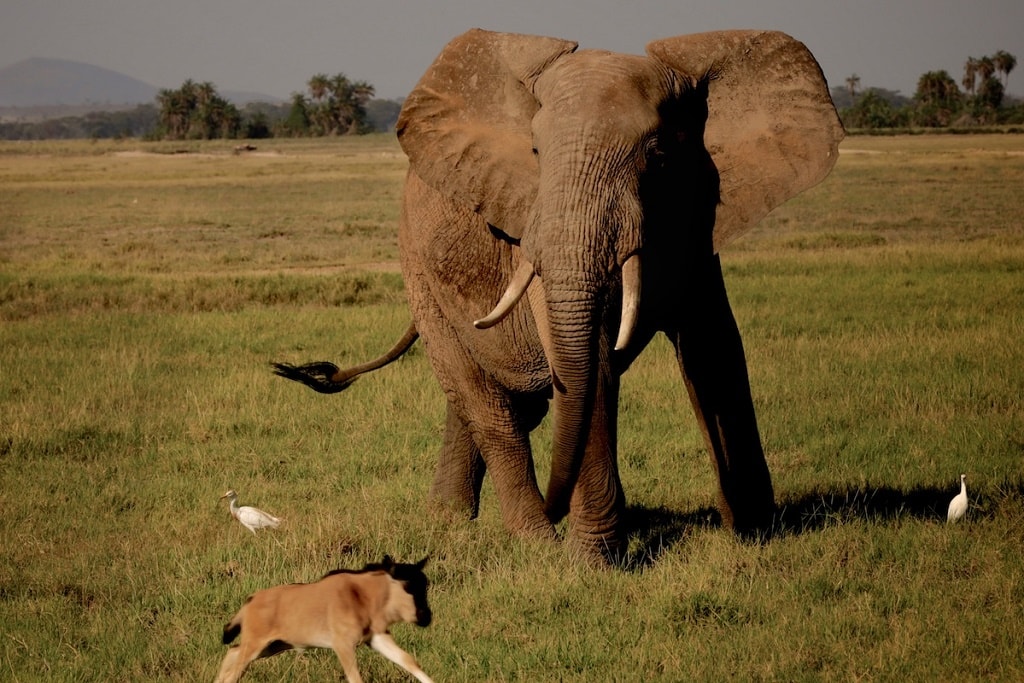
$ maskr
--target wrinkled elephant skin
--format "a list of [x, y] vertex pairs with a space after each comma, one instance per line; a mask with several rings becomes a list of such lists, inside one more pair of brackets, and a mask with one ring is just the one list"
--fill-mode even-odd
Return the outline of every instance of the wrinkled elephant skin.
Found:
[[[669, 337], [719, 479], [722, 519], [738, 531], [755, 531], [770, 523], [774, 510], [772, 483], [760, 441], [741, 340], [726, 294], [717, 252], [786, 200], [823, 179], [833, 167], [843, 132], [817, 62], [800, 42], [775, 31], [732, 31], [682, 36], [650, 43], [645, 57], [578, 48], [573, 42], [543, 37], [472, 30], [449, 42], [406, 100], [398, 123], [399, 140], [410, 160], [399, 233], [402, 268], [413, 318], [412, 339], [417, 331], [448, 401], [444, 440], [432, 496], [473, 516], [485, 470], [493, 481], [505, 525], [514, 532], [554, 536], [554, 525], [568, 514], [568, 538], [593, 557], [611, 558], [622, 549], [624, 498], [617, 467], [617, 408], [620, 376], [657, 332]], [[529, 435], [551, 407], [553, 463], [544, 497], [535, 478]], [[322, 377], [301, 379], [324, 390], [352, 375], [322, 371]]]

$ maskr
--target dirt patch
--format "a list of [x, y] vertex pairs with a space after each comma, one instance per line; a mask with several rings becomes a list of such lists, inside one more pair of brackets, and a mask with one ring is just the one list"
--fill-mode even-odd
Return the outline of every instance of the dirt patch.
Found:
[[285, 156], [281, 151], [260, 151], [246, 150], [218, 152], [220, 153], [183, 151], [163, 152], [155, 152], [139, 150], [113, 152], [111, 156], [122, 158], [188, 158], [192, 159], [199, 158], [221, 158], [232, 156], [273, 157], [281, 157]]

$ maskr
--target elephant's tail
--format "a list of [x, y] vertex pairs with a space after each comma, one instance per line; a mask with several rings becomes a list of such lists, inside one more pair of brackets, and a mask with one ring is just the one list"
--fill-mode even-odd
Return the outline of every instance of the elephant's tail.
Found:
[[345, 369], [340, 369], [331, 362], [315, 362], [298, 366], [282, 363], [273, 363], [275, 374], [304, 384], [318, 392], [328, 394], [341, 392], [352, 384], [360, 375], [380, 368], [396, 360], [406, 352], [419, 337], [414, 323], [410, 323], [402, 338], [389, 350], [381, 356], [368, 362]]

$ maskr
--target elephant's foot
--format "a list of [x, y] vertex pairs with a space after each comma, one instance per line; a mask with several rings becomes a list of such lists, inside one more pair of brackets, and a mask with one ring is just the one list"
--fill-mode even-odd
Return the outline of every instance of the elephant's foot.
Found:
[[[736, 535], [747, 540], [764, 540], [771, 536], [775, 521], [777, 510], [775, 506], [771, 505], [754, 512], [746, 512], [741, 516], [734, 515], [730, 526]], [[729, 524], [727, 518], [723, 514], [723, 523]]]
[[478, 507], [476, 503], [457, 498], [449, 498], [436, 495], [432, 492], [429, 498], [429, 511], [447, 521], [456, 522], [472, 520], [476, 518], [478, 514]]
[[530, 515], [518, 516], [513, 519], [504, 519], [505, 526], [512, 534], [526, 538], [549, 540], [553, 541], [557, 539], [557, 534], [555, 528], [543, 513]]
[[578, 524], [570, 523], [565, 542], [569, 553], [574, 558], [582, 561], [589, 565], [599, 568], [603, 568], [620, 564], [624, 556], [626, 545], [624, 536], [617, 530], [609, 532], [598, 532]]
[[431, 507], [445, 512], [454, 516], [466, 519], [475, 519], [479, 511], [479, 488], [471, 481], [459, 480], [458, 485], [452, 485], [452, 479], [444, 481], [436, 479], [430, 490], [429, 499]]
[[[475, 519], [478, 515], [478, 501], [458, 496], [440, 496], [433, 490], [428, 501], [431, 514], [435, 515], [445, 522], [455, 524]], [[508, 532], [515, 536], [532, 539], [539, 539], [551, 541], [557, 540], [557, 534], [555, 528], [544, 514], [538, 515], [521, 515], [502, 520]]]
[[742, 538], [749, 539], [762, 539], [770, 535], [774, 523], [777, 510], [775, 503], [771, 483], [760, 490], [746, 490], [742, 496], [731, 495], [731, 504], [724, 495], [720, 497], [719, 508], [722, 518], [723, 525], [732, 528], [735, 533]]

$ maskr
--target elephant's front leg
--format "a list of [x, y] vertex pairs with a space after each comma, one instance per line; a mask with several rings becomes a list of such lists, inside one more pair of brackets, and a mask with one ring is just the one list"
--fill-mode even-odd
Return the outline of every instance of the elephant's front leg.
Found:
[[690, 274], [693, 279], [686, 290], [691, 293], [684, 303], [685, 313], [678, 329], [670, 332], [686, 385], [719, 478], [720, 488], [720, 510], [725, 524], [743, 535], [767, 530], [773, 519], [775, 508], [772, 482], [762, 447], [752, 400], [744, 352], [739, 332], [727, 298], [718, 257], [713, 256], [693, 265]]
[[551, 538], [555, 537], [554, 528], [544, 511], [544, 505], [537, 482], [528, 431], [523, 428], [523, 420], [513, 408], [510, 401], [499, 391], [490, 391], [482, 398], [471, 399], [465, 407], [468, 427], [483, 459], [494, 486], [504, 526], [514, 533]]
[[425, 342], [429, 359], [449, 401], [444, 443], [432, 489], [438, 499], [453, 502], [470, 511], [476, 508], [484, 469], [481, 458], [493, 483], [504, 525], [512, 532], [554, 538], [554, 528], [546, 515], [536, 477], [529, 438], [529, 429], [539, 419], [499, 383], [482, 370], [464, 347], [451, 327], [437, 317], [417, 323]]
[[479, 496], [486, 467], [480, 453], [466, 425], [449, 403], [447, 410], [444, 438], [430, 494], [432, 499], [458, 513], [465, 514], [471, 519], [477, 516], [479, 509]]

